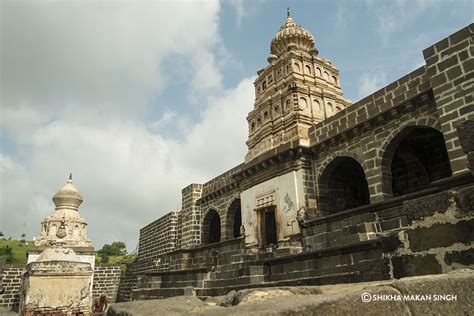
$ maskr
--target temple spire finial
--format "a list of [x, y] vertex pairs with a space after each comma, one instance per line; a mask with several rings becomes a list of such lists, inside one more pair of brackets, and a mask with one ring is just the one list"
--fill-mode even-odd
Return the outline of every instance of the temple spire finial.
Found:
[[287, 7], [287, 18], [290, 18], [291, 16], [291, 14], [290, 7]]
[[71, 172], [68, 180], [67, 183], [72, 183], [72, 174]]

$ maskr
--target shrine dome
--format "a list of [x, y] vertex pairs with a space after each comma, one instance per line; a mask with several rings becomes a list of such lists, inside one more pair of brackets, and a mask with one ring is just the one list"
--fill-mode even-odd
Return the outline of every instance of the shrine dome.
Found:
[[54, 195], [52, 199], [56, 207], [56, 209], [65, 208], [69, 209], [78, 210], [79, 205], [83, 202], [83, 198], [80, 194], [78, 190], [73, 186], [72, 181], [72, 174], [71, 174], [65, 186], [58, 190], [58, 192]]
[[278, 57], [287, 51], [292, 49], [299, 50], [303, 51], [308, 53], [317, 52], [314, 48], [315, 42], [315, 38], [310, 32], [294, 22], [291, 16], [290, 11], [288, 7], [287, 17], [286, 21], [280, 28], [273, 38], [271, 42], [271, 55]]

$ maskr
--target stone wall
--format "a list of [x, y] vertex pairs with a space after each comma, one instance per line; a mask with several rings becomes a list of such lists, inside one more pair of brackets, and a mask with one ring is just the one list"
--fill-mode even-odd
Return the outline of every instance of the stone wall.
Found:
[[[474, 232], [474, 191], [473, 178], [466, 174], [457, 181], [443, 180], [452, 184], [468, 182], [472, 184], [452, 187], [445, 183], [439, 183], [437, 187], [387, 202], [364, 207], [310, 221], [303, 230], [303, 241], [306, 251], [321, 250], [364, 242], [383, 240], [391, 241], [383, 247], [383, 256], [389, 260], [390, 277], [395, 278], [418, 275], [444, 273], [461, 268], [474, 268], [474, 254], [473, 250]], [[392, 250], [387, 250], [387, 245], [391, 246]], [[449, 186], [443, 189], [443, 185]]]
[[144, 227], [140, 230], [138, 260], [146, 260], [150, 259], [153, 260], [165, 253], [175, 250], [177, 245], [178, 231], [178, 212], [171, 212]]
[[474, 43], [473, 39], [474, 29], [474, 23], [466, 27], [428, 48], [422, 51], [426, 62], [426, 70], [434, 95], [441, 127], [447, 146], [453, 174], [457, 174], [466, 170], [466, 156], [461, 147], [456, 130], [456, 127], [468, 119], [474, 119], [474, 104], [473, 100], [474, 84]]
[[202, 184], [191, 184], [182, 190], [182, 209], [179, 215], [179, 231], [178, 233], [180, 237], [178, 241], [179, 243], [178, 248], [188, 248], [200, 244], [201, 232], [201, 214], [197, 200], [202, 197]]
[[103, 293], [107, 293], [107, 297], [109, 302], [115, 302], [117, 297], [118, 286], [119, 286], [122, 269], [122, 265], [99, 265], [95, 266], [94, 273], [93, 289], [92, 293], [92, 297], [95, 298], [99, 297]]
[[19, 306], [21, 285], [21, 278], [25, 267], [22, 265], [16, 265], [4, 264], [0, 262], [0, 276], [1, 280], [0, 295], [0, 306], [7, 307], [8, 309], [12, 309], [17, 310]]
[[[0, 263], [0, 276], [1, 280], [0, 293], [0, 305], [9, 309], [18, 309], [22, 275], [25, 268], [25, 265], [12, 265]], [[99, 265], [95, 267], [94, 274], [93, 290], [92, 297], [94, 298], [98, 297], [102, 293], [106, 292], [110, 302], [115, 302], [116, 300], [118, 288], [121, 276], [122, 265]]]

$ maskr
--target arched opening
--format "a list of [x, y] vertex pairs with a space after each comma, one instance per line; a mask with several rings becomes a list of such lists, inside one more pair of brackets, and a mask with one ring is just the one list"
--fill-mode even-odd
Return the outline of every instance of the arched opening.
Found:
[[370, 204], [370, 199], [367, 180], [363, 169], [359, 163], [354, 159], [350, 157], [336, 157], [325, 169], [319, 179], [319, 208], [323, 213], [328, 214], [339, 212], [349, 209], [365, 205]]
[[390, 143], [385, 151], [382, 162], [383, 186], [384, 192], [394, 197], [404, 195], [424, 189], [430, 186], [431, 182], [451, 176], [452, 173], [443, 135], [442, 133], [431, 127], [410, 126], [402, 130]]
[[55, 236], [57, 231], [57, 227], [56, 224], [53, 224], [50, 229], [50, 236]]
[[307, 102], [306, 98], [302, 97], [300, 97], [299, 102], [299, 104], [300, 108], [304, 110], [305, 109], [307, 109], [308, 105], [307, 107]]
[[320, 68], [316, 68], [316, 74], [318, 77], [322, 77], [322, 72]]
[[237, 238], [240, 237], [240, 228], [242, 224], [241, 209], [241, 202], [239, 198], [238, 198], [234, 200], [233, 200], [229, 207], [226, 218], [226, 235], [227, 239]]
[[207, 212], [203, 222], [202, 233], [202, 244], [210, 244], [218, 242], [221, 240], [221, 223], [219, 213], [215, 210], [212, 209]]

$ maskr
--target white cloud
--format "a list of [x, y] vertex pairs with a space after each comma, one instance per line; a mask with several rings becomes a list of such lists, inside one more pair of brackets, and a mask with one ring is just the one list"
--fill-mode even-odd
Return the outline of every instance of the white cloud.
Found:
[[40, 220], [54, 209], [50, 198], [65, 181], [69, 172], [73, 172], [75, 184], [86, 199], [79, 212], [89, 221], [90, 235], [97, 247], [108, 241], [125, 239], [132, 248], [138, 237], [139, 228], [166, 213], [177, 208], [181, 201], [181, 188], [193, 182], [207, 181], [244, 160], [246, 129], [245, 116], [251, 106], [253, 88], [251, 79], [245, 79], [234, 89], [211, 101], [200, 122], [192, 128], [184, 143], [165, 139], [158, 134], [153, 134], [143, 126], [128, 120], [107, 119], [97, 114], [97, 119], [104, 119], [100, 125], [88, 124], [79, 120], [63, 118], [36, 129], [30, 143], [31, 157], [29, 171], [9, 157], [1, 156], [1, 182], [5, 183], [14, 178], [16, 183], [2, 187], [2, 210], [7, 210], [18, 216], [1, 221], [8, 226], [0, 228], [7, 234], [20, 231], [25, 226], [30, 238], [38, 232]]
[[244, 16], [246, 16], [247, 13], [245, 7], [244, 9], [243, 1], [241, 0], [231, 0], [230, 2], [233, 7], [234, 7], [236, 16], [236, 27], [239, 31], [241, 28], [242, 20]]
[[[2, 31], [1, 110], [0, 126], [3, 136], [15, 150], [2, 148], [0, 158], [0, 232], [18, 236], [25, 230], [29, 239], [38, 233], [41, 220], [55, 209], [50, 197], [64, 184], [69, 172], [73, 173], [74, 182], [86, 200], [79, 212], [89, 223], [89, 235], [97, 248], [114, 240], [125, 240], [131, 250], [136, 244], [140, 227], [178, 207], [181, 202], [181, 188], [193, 182], [204, 182], [243, 161], [247, 131], [245, 116], [250, 109], [254, 98], [252, 79], [244, 79], [237, 87], [227, 90], [223, 89], [220, 67], [214, 54], [223, 51], [218, 32], [219, 3], [210, 1], [195, 3], [109, 2], [17, 2], [3, 1], [2, 6]], [[180, 117], [175, 110], [156, 111], [164, 114], [158, 120], [148, 116], [151, 101], [172, 81], [183, 82], [184, 90], [178, 92], [200, 97], [200, 118]], [[174, 123], [185, 136], [182, 140], [165, 137], [163, 130]], [[162, 65], [171, 60], [171, 65], [179, 65], [177, 71], [165, 72]]]
[[373, 93], [377, 90], [385, 86], [386, 84], [386, 73], [382, 71], [371, 71], [361, 75], [359, 78], [358, 92], [359, 98], [363, 98]]
[[371, 10], [376, 18], [378, 25], [377, 30], [381, 36], [383, 36], [387, 41], [390, 37], [391, 33], [405, 29], [407, 26], [416, 21], [417, 17], [425, 13], [429, 10], [439, 8], [443, 2], [440, 0], [405, 0], [387, 1], [365, 0], [369, 10]]
[[61, 111], [64, 104], [80, 102], [82, 107], [101, 107], [128, 116], [148, 105], [150, 94], [164, 88], [170, 80], [162, 70], [162, 64], [165, 59], [176, 58], [193, 70], [181, 75], [195, 81], [206, 77], [206, 89], [219, 87], [221, 78], [210, 51], [218, 42], [218, 18], [219, 6], [216, 1], [183, 4], [170, 2], [98, 2], [92, 1], [72, 2], [3, 1], [2, 6], [2, 52], [1, 56], [2, 72], [2, 107], [16, 107], [21, 103], [33, 103], [50, 112]]

